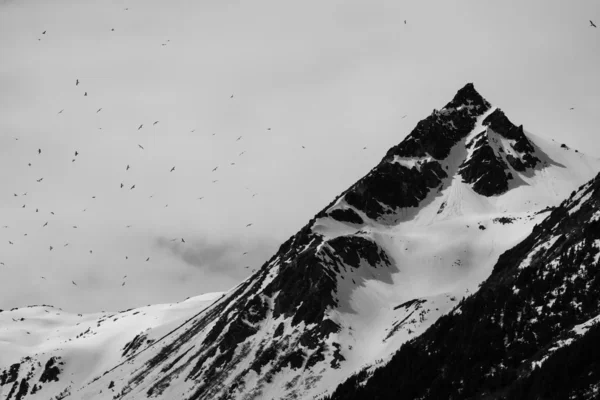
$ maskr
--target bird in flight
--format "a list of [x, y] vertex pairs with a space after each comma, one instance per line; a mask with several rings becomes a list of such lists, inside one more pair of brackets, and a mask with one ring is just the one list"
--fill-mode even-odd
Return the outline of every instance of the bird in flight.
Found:
[[124, 286], [126, 282], [124, 282], [123, 281], [122, 286]]
[[213, 172], [217, 170], [218, 168], [218, 166], [216, 167], [211, 171]]
[[87, 92], [86, 93], [85, 91], [84, 96], [87, 96]]
[[78, 154], [78, 151], [75, 151], [74, 155], [77, 156], [78, 156], [79, 152]]
[[144, 147], [139, 144], [138, 143], [138, 147], [142, 149], [143, 151], [144, 149]]
[[38, 155], [42, 154], [41, 153], [41, 149], [38, 149]]
[[212, 183], [214, 183], [218, 182], [218, 180], [213, 180]]
[[592, 27], [597, 28], [597, 27], [594, 23], [594, 22], [590, 20], [591, 21], [589, 21]]
[[66, 247], [70, 244], [68, 243], [67, 243], [63, 246]]
[[98, 113], [103, 109], [101, 108], [99, 109], [98, 109], [96, 113]]
[[237, 141], [239, 141], [242, 137], [243, 136], [239, 136], [236, 140]]
[[570, 108], [570, 110], [574, 110], [574, 108]]
[[130, 166], [128, 165], [127, 164], [126, 171], [130, 169]]
[[403, 119], [407, 117], [407, 115], [405, 115], [400, 119]]
[[266, 129], [269, 131], [272, 129], [270, 127]]
[[141, 124], [138, 128], [139, 131], [143, 126], [143, 124]]
[[72, 280], [72, 284], [76, 286], [78, 285], [73, 281]]
[[233, 93], [230, 97], [231, 98], [233, 98], [234, 97]]
[[185, 243], [185, 241], [182, 237], [181, 239], [181, 242], [184, 243]]
[[53, 246], [49, 246], [49, 250], [52, 251], [53, 250]]
[[120, 185], [120, 188], [123, 188], [124, 184], [122, 182]]
[[170, 171], [171, 172], [173, 172], [175, 170], [175, 166], [174, 165]]
[[77, 78], [76, 81], [76, 87], [79, 83], [79, 81]]
[[248, 227], [249, 227], [253, 225], [254, 224], [250, 223], [245, 226]]
[[201, 200], [205, 197], [200, 197], [198, 198], [197, 199], [197, 200]]
[[159, 121], [156, 121], [152, 124], [155, 125], [159, 123]]
[[61, 114], [64, 110], [63, 108], [62, 110], [57, 113], [57, 114]]
[[149, 257], [145, 260], [148, 261], [150, 260], [150, 257]]
[[41, 178], [36, 180], [38, 183], [42, 181], [44, 178], [43, 177]]
[[73, 226], [73, 228], [77, 228], [77, 226]]
[[42, 34], [46, 34], [46, 31], [43, 31]]
[[44, 227], [48, 225], [48, 222], [47, 222], [42, 226]]
[[131, 186], [130, 190], [134, 189], [135, 188], [135, 184]]
[[9, 244], [13, 245], [14, 243], [11, 241], [9, 241]]

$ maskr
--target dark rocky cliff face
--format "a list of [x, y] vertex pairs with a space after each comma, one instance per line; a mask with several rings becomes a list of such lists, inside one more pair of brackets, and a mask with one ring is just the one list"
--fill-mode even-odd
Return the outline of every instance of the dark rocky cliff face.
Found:
[[493, 131], [508, 139], [516, 140], [513, 146], [514, 150], [522, 154], [522, 158], [516, 158], [513, 156], [507, 156], [507, 160], [514, 169], [518, 171], [523, 171], [528, 168], [534, 168], [540, 160], [534, 154], [535, 150], [532, 144], [527, 138], [524, 133], [522, 125], [515, 127], [500, 109], [497, 109], [483, 120], [483, 124], [490, 127]]
[[[449, 155], [452, 148], [469, 134], [475, 126], [477, 118], [489, 110], [490, 104], [477, 93], [472, 84], [468, 84], [459, 90], [452, 101], [439, 111], [435, 110], [430, 116], [419, 122], [413, 131], [399, 144], [390, 149], [378, 166], [349, 189], [344, 196], [347, 203], [366, 214], [370, 219], [376, 219], [399, 208], [408, 207], [416, 207], [424, 199], [431, 189], [438, 187], [447, 174], [439, 163]], [[432, 160], [424, 162], [419, 169], [406, 167], [399, 163], [394, 163], [395, 157], [418, 158], [432, 156]]]
[[512, 178], [512, 174], [507, 170], [506, 166], [501, 157], [497, 156], [491, 146], [486, 132], [482, 132], [475, 139], [473, 155], [461, 165], [459, 172], [465, 182], [473, 184], [473, 190], [478, 193], [487, 196], [504, 193], [508, 190], [508, 181]]
[[[496, 109], [484, 119], [483, 125], [488, 127], [492, 132], [486, 130], [480, 133], [471, 141], [467, 144], [467, 148], [472, 150], [471, 156], [464, 161], [460, 168], [459, 173], [462, 177], [464, 182], [472, 184], [473, 191], [487, 197], [501, 194], [509, 190], [509, 181], [515, 178], [513, 173], [523, 172], [530, 168], [534, 168], [541, 162], [535, 154], [535, 149], [524, 133], [522, 126], [516, 127], [500, 109]], [[510, 141], [507, 145], [511, 148], [506, 148], [504, 143], [495, 139], [490, 139], [493, 132]]]
[[600, 379], [600, 327], [580, 330], [579, 334], [573, 329], [600, 314], [600, 264], [597, 259], [600, 252], [600, 174], [560, 205], [522, 242], [501, 256], [490, 277], [475, 294], [462, 301], [451, 313], [442, 317], [421, 336], [403, 345], [388, 364], [371, 374], [363, 371], [339, 386], [329, 400], [378, 398], [425, 399], [471, 399], [475, 398], [496, 399], [597, 399]]

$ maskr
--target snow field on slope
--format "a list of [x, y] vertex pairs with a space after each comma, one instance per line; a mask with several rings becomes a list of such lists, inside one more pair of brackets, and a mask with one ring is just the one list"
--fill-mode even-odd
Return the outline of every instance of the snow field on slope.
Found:
[[138, 334], [144, 332], [148, 334], [148, 339], [158, 339], [165, 331], [169, 331], [186, 319], [202, 310], [214, 301], [222, 293], [210, 293], [191, 298], [180, 303], [154, 305], [130, 310], [125, 312], [84, 314], [72, 314], [52, 307], [36, 306], [7, 311], [0, 313], [0, 365], [5, 366], [20, 362], [23, 357], [30, 356], [32, 361], [23, 365], [32, 366], [40, 361], [42, 368], [36, 367], [36, 374], [33, 381], [38, 381], [45, 364], [53, 355], [65, 363], [59, 376], [59, 382], [51, 382], [44, 384], [44, 390], [29, 396], [33, 399], [53, 396], [61, 392], [72, 381], [75, 388], [101, 374], [123, 360], [121, 356], [124, 346]]

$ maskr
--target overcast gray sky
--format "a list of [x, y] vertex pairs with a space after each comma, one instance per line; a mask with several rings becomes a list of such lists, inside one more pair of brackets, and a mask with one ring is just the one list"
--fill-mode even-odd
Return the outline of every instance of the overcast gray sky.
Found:
[[0, 269], [0, 308], [46, 303], [76, 311], [122, 309], [150, 303], [176, 301], [205, 292], [226, 290], [244, 279], [330, 200], [371, 169], [390, 147], [401, 141], [419, 120], [446, 103], [466, 82], [473, 82], [481, 94], [528, 130], [600, 157], [600, 30], [590, 26], [589, 19], [600, 22], [600, 4], [596, 1], [313, 1], [196, 1], [0, 0], [0, 225]]

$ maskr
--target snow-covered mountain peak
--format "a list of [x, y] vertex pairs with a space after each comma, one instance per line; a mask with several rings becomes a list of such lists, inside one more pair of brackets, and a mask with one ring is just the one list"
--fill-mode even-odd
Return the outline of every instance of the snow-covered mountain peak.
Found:
[[69, 393], [76, 399], [147, 399], [279, 399], [310, 398], [329, 391], [355, 371], [387, 360], [401, 345], [421, 333], [490, 275], [498, 256], [527, 236], [555, 205], [600, 170], [600, 161], [544, 140], [511, 123], [500, 109], [495, 108], [467, 83], [447, 105], [420, 121], [405, 139], [389, 150], [378, 165], [337, 197], [288, 240], [257, 272], [207, 307], [200, 305], [198, 311], [143, 349], [128, 353], [126, 361], [113, 362], [97, 380], [87, 376], [69, 386]]

